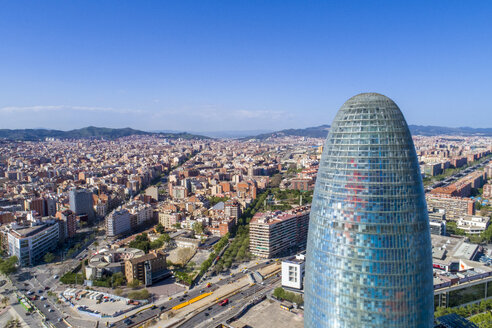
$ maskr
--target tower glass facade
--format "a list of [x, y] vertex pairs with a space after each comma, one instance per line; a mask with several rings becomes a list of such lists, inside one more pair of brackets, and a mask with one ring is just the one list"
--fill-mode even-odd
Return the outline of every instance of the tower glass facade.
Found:
[[391, 99], [377, 93], [364, 93], [350, 98], [337, 113], [325, 143], [315, 187], [310, 218], [305, 275], [305, 327], [406, 327], [433, 327], [433, 292], [431, 247], [428, 217], [423, 188], [417, 157], [409, 129], [399, 108]]

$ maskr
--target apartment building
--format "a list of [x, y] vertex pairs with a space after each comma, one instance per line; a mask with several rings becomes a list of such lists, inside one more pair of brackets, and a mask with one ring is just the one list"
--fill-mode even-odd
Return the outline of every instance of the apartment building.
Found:
[[139, 280], [144, 286], [149, 286], [157, 281], [166, 277], [170, 274], [166, 265], [166, 255], [161, 251], [155, 251], [155, 250], [142, 256], [125, 261], [125, 275], [128, 283], [132, 283], [135, 280]]
[[110, 213], [106, 218], [106, 234], [108, 237], [112, 237], [120, 235], [130, 231], [131, 229], [131, 214], [127, 209], [123, 209], [119, 208]]
[[65, 211], [58, 212], [56, 213], [56, 217], [59, 221], [60, 229], [59, 228], [60, 241], [64, 241], [67, 238], [71, 238], [75, 236], [76, 232], [77, 225], [76, 218], [75, 214], [70, 210], [63, 210]]
[[179, 213], [168, 210], [160, 210], [158, 214], [158, 219], [160, 224], [164, 226], [164, 228], [169, 229], [173, 228], [173, 226], [181, 221], [181, 214]]
[[224, 212], [227, 217], [232, 217], [236, 219], [238, 219], [241, 215], [241, 210], [240, 203], [236, 200], [227, 200], [225, 203], [224, 208]]
[[468, 215], [475, 215], [474, 201], [468, 198], [454, 197], [442, 195], [434, 195], [427, 193], [426, 196], [427, 205], [429, 212], [434, 212], [435, 209], [440, 209], [445, 211], [447, 221], [448, 220], [457, 220], [462, 217]]
[[295, 250], [304, 249], [306, 245], [309, 220], [310, 207], [298, 207], [292, 210], [286, 212], [278, 211], [274, 212], [258, 213], [250, 220], [250, 252], [254, 255], [263, 258], [270, 258], [290, 253]]

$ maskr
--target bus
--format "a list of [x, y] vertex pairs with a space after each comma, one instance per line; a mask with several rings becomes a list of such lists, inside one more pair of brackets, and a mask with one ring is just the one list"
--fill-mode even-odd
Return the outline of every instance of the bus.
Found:
[[33, 309], [31, 305], [24, 299], [20, 299], [20, 303], [23, 308], [28, 312], [32, 312]]

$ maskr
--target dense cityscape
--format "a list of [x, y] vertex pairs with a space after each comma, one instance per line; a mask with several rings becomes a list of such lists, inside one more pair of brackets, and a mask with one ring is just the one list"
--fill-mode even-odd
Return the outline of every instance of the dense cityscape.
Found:
[[[155, 136], [129, 136], [112, 140], [96, 139], [48, 139], [39, 141], [2, 140], [0, 144], [0, 217], [3, 260], [0, 269], [6, 276], [2, 283], [4, 304], [16, 304], [11, 307], [29, 327], [48, 325], [58, 327], [136, 326], [157, 327], [285, 327], [303, 327], [305, 252], [313, 193], [325, 139], [299, 136], [273, 136], [266, 139], [174, 139]], [[492, 294], [492, 237], [491, 214], [492, 185], [488, 180], [492, 174], [492, 137], [423, 136], [415, 135], [413, 139], [425, 190], [431, 237], [435, 312], [437, 317], [452, 312], [466, 317], [492, 305], [486, 299]]]
[[488, 1], [204, 1], [120, 1], [0, 0], [0, 328], [492, 328], [492, 111], [490, 101], [492, 2]]

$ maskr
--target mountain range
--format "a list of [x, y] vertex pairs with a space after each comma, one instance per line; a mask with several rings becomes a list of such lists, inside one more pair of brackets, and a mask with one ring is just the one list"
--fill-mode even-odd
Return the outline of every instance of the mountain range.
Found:
[[3, 138], [11, 140], [34, 141], [42, 140], [46, 138], [69, 139], [84, 139], [88, 138], [93, 139], [98, 139], [102, 138], [109, 139], [113, 139], [135, 135], [156, 135], [171, 139], [176, 139], [180, 138], [185, 139], [207, 139], [208, 137], [182, 132], [177, 133], [151, 132], [143, 131], [130, 128], [107, 128], [90, 126], [83, 128], [66, 131], [45, 129], [0, 129], [0, 138]]
[[[456, 136], [485, 136], [492, 137], [492, 128], [479, 128], [461, 127], [453, 128], [449, 127], [431, 126], [409, 125], [410, 132], [414, 135], [431, 136], [443, 135]], [[311, 127], [300, 129], [288, 129], [246, 137], [244, 140], [254, 139], [263, 140], [270, 137], [293, 136], [300, 136], [316, 138], [326, 138], [330, 127], [329, 125], [319, 125], [321, 126]]]
[[[135, 135], [156, 135], [171, 139], [205, 139], [217, 137], [222, 138], [239, 138], [242, 140], [249, 140], [253, 139], [264, 140], [271, 137], [292, 136], [300, 136], [316, 138], [326, 138], [330, 127], [329, 125], [320, 125], [320, 126], [296, 129], [286, 129], [278, 131], [256, 134], [262, 130], [209, 132], [193, 133], [174, 131], [154, 131], [150, 132], [128, 128], [107, 128], [90, 126], [88, 127], [66, 131], [46, 129], [0, 129], [0, 139], [28, 141], [33, 141], [42, 140], [46, 138], [69, 139], [82, 139], [86, 138], [97, 139], [103, 138], [108, 139], [113, 139]], [[487, 136], [492, 137], [492, 128], [480, 128], [460, 127], [456, 128], [433, 126], [409, 125], [410, 132], [414, 135], [433, 136], [441, 135], [456, 136]]]

